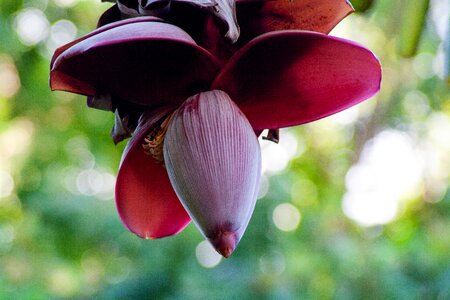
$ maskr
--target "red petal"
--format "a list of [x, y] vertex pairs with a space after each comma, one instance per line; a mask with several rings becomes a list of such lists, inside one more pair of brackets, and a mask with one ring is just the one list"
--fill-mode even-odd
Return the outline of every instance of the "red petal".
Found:
[[186, 227], [190, 223], [190, 218], [179, 201], [170, 183], [166, 170], [161, 163], [156, 162], [152, 157], [144, 153], [142, 146], [143, 140], [153, 126], [172, 109], [168, 108], [153, 112], [149, 119], [145, 122], [140, 124], [136, 130], [134, 135], [130, 140], [123, 154], [122, 161], [117, 178], [116, 189], [116, 203], [118, 211], [123, 223], [130, 231], [143, 238], [159, 238], [176, 234]]
[[301, 31], [286, 31], [267, 34], [255, 39], [233, 57], [215, 80], [212, 88], [225, 90], [246, 115], [254, 129], [277, 128], [296, 125], [316, 120], [338, 112], [354, 105], [372, 96], [379, 90], [381, 77], [381, 68], [378, 60], [371, 51], [355, 43], [342, 39], [318, 33]]
[[272, 31], [292, 29], [316, 31], [323, 33], [328, 33], [344, 18], [354, 10], [349, 1], [343, 0], [274, 0], [270, 1], [266, 0], [237, 0], [238, 23], [241, 27], [241, 39], [245, 42], [261, 34]]
[[179, 104], [193, 94], [201, 90], [207, 89], [218, 70], [215, 60], [206, 50], [197, 46], [190, 36], [176, 26], [155, 21], [154, 17], [134, 18], [134, 22], [117, 22], [102, 27], [85, 37], [57, 50], [52, 65], [50, 84], [53, 90], [58, 89], [88, 95], [92, 95], [96, 92], [108, 93], [125, 100], [154, 107], [165, 105]]

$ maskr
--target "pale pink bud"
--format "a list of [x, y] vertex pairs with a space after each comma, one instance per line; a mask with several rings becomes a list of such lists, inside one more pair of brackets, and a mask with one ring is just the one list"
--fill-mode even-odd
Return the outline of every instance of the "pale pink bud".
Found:
[[261, 169], [261, 160], [260, 147], [256, 136], [250, 124], [244, 115], [226, 93], [218, 90], [198, 94], [186, 100], [174, 114], [166, 134], [164, 144], [164, 159], [170, 180], [178, 197], [196, 225], [202, 233], [212, 244], [218, 252], [227, 257], [233, 252], [246, 228], [254, 208], [258, 189]]

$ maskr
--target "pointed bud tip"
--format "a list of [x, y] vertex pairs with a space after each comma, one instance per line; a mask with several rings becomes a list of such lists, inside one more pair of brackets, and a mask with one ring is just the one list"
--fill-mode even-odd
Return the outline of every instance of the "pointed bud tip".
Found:
[[210, 239], [211, 242], [216, 251], [220, 253], [223, 257], [227, 258], [232, 254], [236, 247], [238, 242], [238, 238], [237, 237], [236, 232], [231, 232], [228, 231], [224, 232], [220, 232], [214, 237]]

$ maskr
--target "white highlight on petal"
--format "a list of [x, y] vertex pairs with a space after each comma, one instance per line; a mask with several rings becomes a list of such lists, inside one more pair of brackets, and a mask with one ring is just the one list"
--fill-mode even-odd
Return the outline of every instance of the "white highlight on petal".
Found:
[[274, 210], [272, 216], [273, 222], [277, 228], [283, 231], [292, 231], [298, 228], [301, 219], [301, 215], [298, 209], [293, 205], [289, 203], [282, 203], [277, 206]]
[[31, 46], [35, 45], [45, 39], [48, 35], [49, 23], [45, 15], [41, 10], [33, 8], [23, 9], [16, 17], [15, 22], [15, 29], [22, 43], [27, 46]]
[[205, 240], [205, 241], [200, 242], [197, 246], [195, 251], [197, 259], [200, 265], [206, 268], [212, 268], [216, 266], [220, 263], [221, 259], [221, 255], [217, 253], [211, 245], [210, 243]]

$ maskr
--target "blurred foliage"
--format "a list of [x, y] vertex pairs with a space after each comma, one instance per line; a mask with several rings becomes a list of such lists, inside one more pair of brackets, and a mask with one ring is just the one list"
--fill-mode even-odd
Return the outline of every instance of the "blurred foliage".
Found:
[[352, 0], [351, 2], [356, 12], [364, 12], [370, 8], [374, 2], [374, 0]]
[[418, 43], [424, 27], [424, 24], [429, 5], [429, 0], [419, 0], [410, 3], [410, 4], [405, 6], [405, 10], [403, 11], [401, 32], [400, 33], [400, 53], [404, 56], [408, 57], [414, 55], [416, 52]]
[[[0, 299], [94, 298], [99, 299], [229, 299], [450, 299], [450, 194], [448, 190], [450, 165], [450, 101], [445, 68], [448, 64], [445, 47], [448, 43], [448, 5], [439, 0], [431, 1], [427, 15], [423, 7], [415, 11], [416, 1], [387, 0], [354, 2], [364, 9], [372, 5], [364, 14], [351, 15], [331, 33], [361, 42], [375, 52], [383, 64], [384, 78], [380, 94], [349, 112], [283, 132], [280, 146], [262, 143], [265, 159], [292, 158], [266, 169], [262, 186], [269, 189], [258, 201], [255, 212], [245, 235], [232, 257], [211, 268], [200, 265], [206, 255], [198, 245], [203, 239], [192, 224], [176, 237], [151, 241], [141, 240], [125, 230], [116, 212], [113, 199], [114, 179], [124, 145], [114, 146], [109, 136], [114, 115], [86, 108], [84, 97], [58, 92], [50, 93], [48, 86], [49, 60], [54, 48], [94, 29], [98, 16], [111, 5], [94, 0], [24, 0], [0, 2]], [[349, 200], [358, 179], [362, 168], [384, 166], [387, 161], [389, 167], [381, 173], [390, 179], [390, 188], [402, 187], [407, 177], [416, 174], [406, 193], [393, 199], [380, 197], [367, 208]], [[371, 149], [381, 149], [389, 139], [394, 143], [373, 166], [367, 162]], [[400, 57], [398, 44], [410, 56], [417, 45], [417, 56], [407, 59]], [[362, 184], [373, 179], [361, 177]]]

